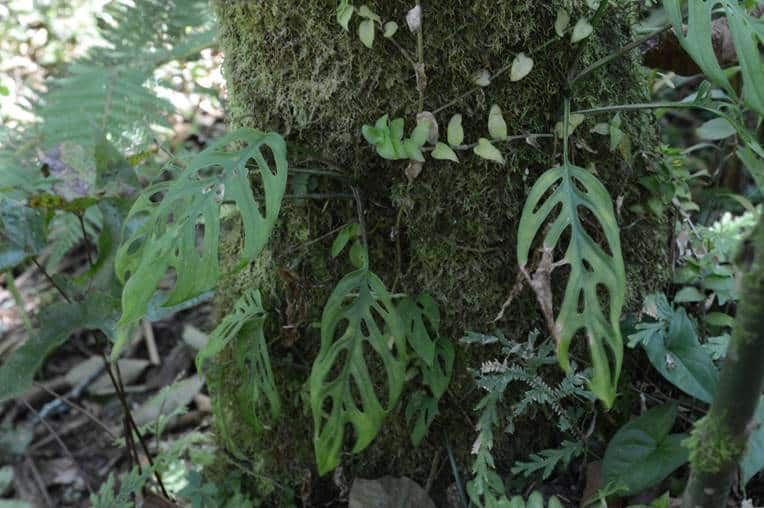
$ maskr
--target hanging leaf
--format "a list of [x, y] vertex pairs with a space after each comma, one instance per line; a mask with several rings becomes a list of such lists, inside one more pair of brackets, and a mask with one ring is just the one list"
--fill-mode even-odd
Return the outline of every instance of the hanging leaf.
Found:
[[349, 0], [341, 0], [341, 1], [337, 8], [336, 14], [337, 22], [347, 31], [349, 31], [349, 23], [353, 15], [354, 11], [354, 7], [351, 5], [349, 5]]
[[574, 27], [573, 32], [571, 38], [571, 42], [575, 44], [589, 37], [593, 32], [593, 28], [588, 19], [584, 18], [580, 18]]
[[735, 135], [737, 131], [725, 118], [716, 118], [706, 122], [697, 129], [696, 133], [700, 139], [711, 141], [716, 141], [725, 139]]
[[563, 37], [570, 23], [570, 15], [566, 9], [560, 9], [557, 14], [555, 25], [555, 31], [559, 37]]
[[376, 28], [373, 20], [367, 19], [359, 24], [358, 34], [361, 41], [367, 48], [372, 48], [374, 43]]
[[488, 140], [484, 138], [480, 138], [477, 145], [474, 149], [475, 154], [484, 159], [496, 162], [503, 165], [505, 162], [504, 158], [500, 151]]
[[435, 147], [431, 154], [434, 159], [439, 160], [448, 160], [459, 163], [458, 157], [452, 148], [447, 145], [443, 143], [439, 142]]
[[[564, 298], [552, 330], [557, 342], [557, 354], [561, 367], [570, 373], [568, 351], [573, 337], [580, 329], [585, 331], [592, 361], [593, 373], [589, 388], [609, 407], [613, 404], [622, 362], [623, 348], [619, 320], [624, 303], [626, 286], [624, 265], [620, 245], [619, 230], [610, 196], [600, 181], [591, 173], [570, 163], [566, 155], [563, 165], [548, 171], [539, 178], [528, 195], [519, 225], [517, 255], [520, 268], [526, 270], [534, 241], [544, 231], [543, 245], [551, 257], [554, 248], [564, 248], [564, 258], [539, 269], [551, 271], [558, 266], [567, 264], [570, 268]], [[585, 210], [602, 230], [602, 237], [596, 239], [586, 230], [581, 214]], [[551, 313], [551, 288], [548, 297], [540, 294], [539, 298], [548, 308], [544, 311]], [[601, 290], [607, 290], [607, 311], [602, 308]], [[569, 229], [568, 245], [564, 247], [558, 244]], [[605, 249], [598, 244], [598, 240], [604, 243]], [[548, 230], [543, 228], [551, 220]]]
[[[286, 187], [288, 167], [285, 142], [279, 135], [250, 129], [240, 129], [228, 135], [191, 159], [176, 181], [158, 183], [144, 190], [133, 205], [125, 224], [136, 222], [140, 224], [129, 236], [118, 252], [115, 267], [119, 278], [125, 285], [122, 297], [123, 313], [120, 322], [120, 336], [111, 353], [115, 359], [126, 340], [127, 328], [146, 314], [148, 304], [169, 268], [174, 268], [176, 275], [175, 285], [167, 294], [163, 306], [170, 307], [191, 299], [213, 288], [219, 279], [220, 209], [223, 201], [237, 204], [245, 233], [244, 243], [236, 269], [243, 267], [257, 256], [265, 245], [277, 218]], [[264, 192], [262, 211], [252, 191], [250, 178], [256, 174]], [[276, 165], [269, 163], [265, 157], [264, 148], [269, 149]], [[249, 162], [253, 160], [257, 170], [249, 171]]]
[[462, 117], [460, 114], [456, 114], [450, 119], [447, 130], [447, 136], [448, 144], [452, 147], [457, 147], [463, 144], [464, 138], [464, 132], [462, 124]]
[[755, 33], [755, 27], [759, 22], [751, 17], [744, 6], [736, 0], [696, 0], [687, 3], [687, 16], [686, 31], [683, 20], [681, 0], [664, 0], [663, 4], [668, 17], [674, 28], [674, 32], [683, 48], [692, 58], [709, 80], [726, 91], [729, 96], [737, 98], [737, 94], [726, 73], [722, 68], [717, 58], [712, 40], [713, 24], [718, 17], [718, 13], [723, 13], [726, 17], [743, 79], [743, 101], [760, 115], [764, 115], [764, 67], [759, 49], [759, 42], [751, 35]]
[[522, 53], [520, 53], [514, 58], [510, 72], [510, 78], [513, 83], [521, 80], [527, 76], [532, 70], [534, 65], [534, 60]]
[[490, 136], [494, 139], [501, 140], [506, 140], [508, 136], [507, 127], [501, 108], [497, 105], [492, 105], [489, 115], [488, 128]]
[[[401, 319], [390, 295], [379, 278], [365, 267], [348, 275], [339, 282], [325, 306], [321, 323], [321, 348], [311, 370], [309, 382], [311, 407], [314, 421], [314, 447], [319, 473], [323, 475], [339, 464], [347, 424], [355, 430], [352, 453], [358, 453], [367, 447], [375, 438], [386, 415], [399, 399], [405, 382], [407, 361], [406, 342]], [[384, 378], [380, 394], [376, 390], [370, 369], [381, 370]]]
[[622, 486], [628, 489], [623, 494], [636, 494], [659, 483], [688, 460], [688, 450], [680, 444], [687, 436], [683, 434], [669, 434], [677, 415], [677, 406], [673, 402], [652, 409], [620, 428], [609, 443], [603, 460], [604, 484], [613, 483], [615, 487]]

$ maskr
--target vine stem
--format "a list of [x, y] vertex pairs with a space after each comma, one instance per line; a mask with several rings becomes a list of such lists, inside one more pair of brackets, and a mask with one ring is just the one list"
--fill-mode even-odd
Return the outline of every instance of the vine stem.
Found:
[[[368, 253], [368, 242], [366, 226], [364, 216], [363, 204], [360, 192], [358, 187], [354, 185], [352, 189], [353, 196], [355, 200], [361, 233], [362, 242], [365, 249], [367, 253]], [[368, 260], [368, 254], [367, 255], [367, 262]]]
[[37, 268], [41, 271], [48, 281], [61, 295], [69, 304], [73, 303], [72, 300], [62, 288], [56, 283], [52, 277], [38, 261], [37, 259], [32, 259], [33, 262]]

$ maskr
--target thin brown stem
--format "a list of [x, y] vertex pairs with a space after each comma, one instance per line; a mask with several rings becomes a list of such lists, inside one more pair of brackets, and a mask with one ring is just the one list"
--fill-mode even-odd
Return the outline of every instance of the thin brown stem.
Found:
[[69, 304], [73, 303], [71, 299], [61, 287], [57, 284], [49, 273], [45, 269], [37, 260], [33, 258], [33, 262], [40, 272], [45, 276], [48, 281], [61, 295]]

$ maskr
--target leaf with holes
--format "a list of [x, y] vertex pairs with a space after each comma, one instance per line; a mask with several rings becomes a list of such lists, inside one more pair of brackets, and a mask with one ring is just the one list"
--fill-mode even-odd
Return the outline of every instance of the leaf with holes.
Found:
[[686, 35], [683, 22], [682, 9], [683, 2], [679, 0], [664, 0], [663, 5], [680, 43], [710, 81], [723, 88], [732, 97], [736, 98], [737, 94], [726, 73], [722, 68], [715, 52], [713, 38], [714, 24], [720, 12], [726, 17], [743, 79], [743, 90], [742, 94], [744, 102], [758, 113], [764, 116], [764, 65], [759, 48], [759, 42], [755, 36], [757, 20], [751, 17], [744, 6], [737, 0], [695, 0], [688, 3]]
[[[348, 275], [339, 282], [324, 308], [321, 325], [321, 348], [312, 368], [309, 381], [311, 406], [314, 422], [314, 448], [319, 471], [322, 475], [339, 465], [347, 425], [352, 425], [354, 432], [354, 444], [351, 453], [358, 453], [367, 447], [376, 436], [385, 417], [398, 400], [405, 382], [407, 361], [406, 342], [401, 319], [389, 293], [380, 279], [365, 267]], [[383, 374], [383, 383], [375, 383], [372, 374], [375, 370]], [[384, 392], [382, 401], [374, 387]]]
[[431, 296], [425, 293], [416, 298], [408, 297], [401, 301], [398, 307], [408, 342], [415, 353], [427, 366], [432, 367], [436, 352], [436, 342], [440, 321], [440, 314], [437, 304]]
[[[169, 269], [174, 269], [176, 278], [174, 286], [167, 293], [163, 305], [170, 307], [191, 299], [213, 288], [219, 278], [220, 272], [218, 255], [220, 226], [220, 210], [223, 202], [236, 203], [246, 235], [236, 270], [252, 261], [262, 250], [277, 219], [286, 187], [288, 167], [285, 142], [279, 135], [251, 129], [240, 129], [228, 135], [191, 159], [176, 181], [157, 183], [140, 193], [125, 223], [138, 223], [118, 252], [115, 267], [119, 278], [125, 285], [122, 297], [123, 313], [120, 323], [120, 337], [111, 354], [116, 357], [124, 344], [129, 326], [145, 315], [149, 302]], [[250, 178], [256, 175], [264, 193], [262, 210], [253, 194]], [[265, 157], [264, 148], [269, 148], [275, 163], [269, 163]], [[252, 160], [255, 166], [251, 172], [248, 166]]]
[[[552, 331], [557, 341], [557, 354], [560, 365], [566, 372], [570, 372], [568, 352], [573, 337], [580, 329], [585, 331], [592, 360], [593, 374], [590, 383], [591, 391], [609, 407], [613, 404], [622, 362], [623, 347], [619, 321], [625, 297], [625, 274], [618, 228], [611, 199], [606, 189], [594, 175], [566, 160], [564, 164], [543, 174], [534, 185], [528, 196], [519, 225], [517, 255], [520, 268], [526, 270], [534, 241], [543, 233], [543, 244], [546, 249], [565, 248], [563, 258], [549, 267], [550, 271], [558, 266], [567, 265], [570, 270], [562, 303]], [[594, 236], [588, 231], [581, 211], [585, 211], [601, 227], [601, 235]], [[607, 316], [601, 305], [602, 300], [599, 292], [601, 288], [607, 290]], [[569, 234], [567, 247], [559, 244], [567, 230]], [[606, 244], [606, 249], [599, 245], [598, 240]], [[551, 308], [551, 295], [547, 296]]]

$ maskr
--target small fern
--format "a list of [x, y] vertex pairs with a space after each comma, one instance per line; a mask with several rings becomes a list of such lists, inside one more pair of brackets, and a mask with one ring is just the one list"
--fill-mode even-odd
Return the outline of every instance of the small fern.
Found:
[[542, 471], [542, 480], [547, 480], [555, 469], [559, 467], [567, 467], [575, 457], [580, 456], [584, 451], [583, 447], [580, 443], [566, 440], [558, 448], [543, 450], [536, 454], [531, 455], [528, 462], [517, 461], [510, 471], [514, 474], [521, 474], [527, 478], [530, 477], [539, 471]]

